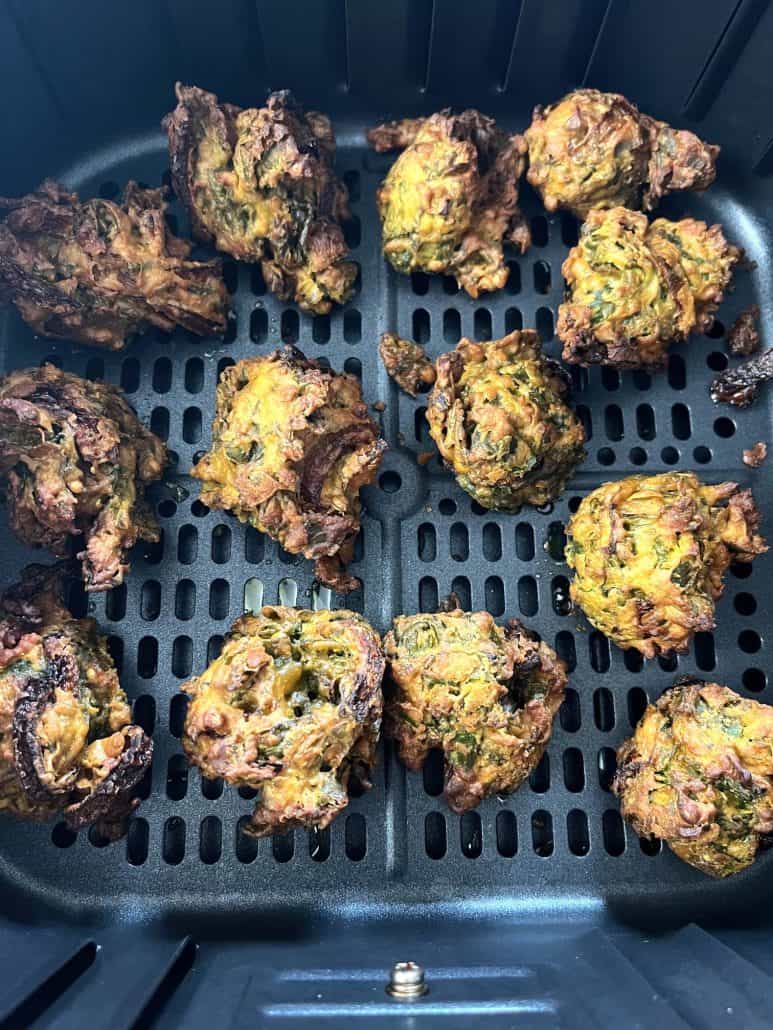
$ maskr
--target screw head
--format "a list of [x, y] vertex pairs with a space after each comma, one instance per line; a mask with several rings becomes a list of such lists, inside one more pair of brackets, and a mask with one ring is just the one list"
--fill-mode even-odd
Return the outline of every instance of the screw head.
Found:
[[425, 981], [424, 970], [419, 964], [411, 961], [396, 962], [391, 970], [389, 982], [386, 987], [386, 992], [395, 999], [404, 1000], [413, 1000], [424, 995], [428, 992], [428, 987]]

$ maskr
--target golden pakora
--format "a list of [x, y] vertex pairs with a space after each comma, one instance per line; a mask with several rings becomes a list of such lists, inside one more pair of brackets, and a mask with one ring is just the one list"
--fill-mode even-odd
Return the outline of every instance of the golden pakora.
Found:
[[385, 447], [375, 422], [369, 417], [359, 382], [352, 375], [336, 373], [306, 358], [293, 347], [280, 352], [241, 361], [224, 370], [218, 385], [211, 448], [190, 473], [202, 481], [201, 499], [207, 506], [225, 509], [278, 541], [286, 551], [317, 560], [316, 574], [325, 584], [344, 591], [355, 589], [357, 581], [340, 568], [350, 560], [353, 541], [360, 528], [360, 487], [373, 482]]
[[435, 368], [420, 345], [412, 341], [400, 338], [395, 333], [385, 333], [380, 337], [379, 354], [389, 375], [403, 391], [414, 397], [420, 392], [425, 392], [434, 384], [436, 376]]
[[397, 617], [384, 642], [388, 668], [385, 709], [385, 731], [396, 741], [400, 758], [410, 770], [419, 770], [431, 749], [440, 747], [444, 751], [445, 796], [451, 810], [461, 813], [475, 807], [487, 796], [515, 791], [538, 764], [551, 735], [553, 721], [565, 695], [566, 677], [564, 665], [547, 645], [539, 641], [515, 619], [501, 629], [487, 612], [468, 613], [458, 609], [453, 611]]
[[430, 433], [447, 465], [453, 470], [461, 487], [485, 508], [515, 512], [525, 503], [539, 506], [558, 497], [578, 463], [584, 458], [584, 433], [581, 423], [567, 404], [568, 380], [560, 365], [542, 355], [538, 336], [533, 330], [516, 331], [500, 340], [477, 343], [463, 338], [454, 351], [441, 355], [436, 362], [437, 379], [426, 408]]
[[567, 526], [566, 562], [575, 574], [570, 590], [571, 599], [586, 615], [591, 623], [621, 648], [637, 648], [647, 659], [665, 653], [686, 651], [695, 633], [713, 629], [715, 602], [723, 593], [723, 576], [731, 561], [748, 563], [768, 549], [758, 531], [761, 516], [750, 492], [729, 481], [715, 486], [702, 484], [693, 473], [670, 473], [651, 476], [634, 476], [602, 485], [584, 498]]
[[225, 331], [228, 305], [220, 260], [190, 261], [191, 244], [171, 234], [166, 225], [164, 192], [160, 189], [143, 189], [133, 182], [127, 184], [121, 205], [98, 197], [84, 202], [52, 180], [46, 180], [36, 192], [18, 199], [0, 198], [0, 209], [8, 212], [0, 227], [0, 303], [12, 303], [36, 334], [119, 350], [135, 335], [152, 326], [168, 332], [178, 325], [202, 337]]
[[329, 119], [318, 112], [304, 112], [288, 90], [270, 94], [263, 108], [240, 109], [199, 88], [176, 83], [177, 108], [164, 118], [163, 127], [168, 134], [172, 179], [175, 192], [190, 214], [194, 238], [238, 259], [260, 264], [267, 287], [281, 300], [294, 300], [302, 309], [316, 314], [329, 313], [333, 303], [344, 304], [353, 294], [358, 266], [348, 259], [348, 250], [340, 222], [350, 217], [346, 187], [334, 172], [335, 138]]
[[525, 168], [526, 143], [521, 135], [509, 135], [498, 129], [494, 120], [473, 109], [455, 115], [448, 109], [428, 117], [381, 125], [368, 133], [368, 141], [376, 150], [403, 149], [378, 191], [377, 200], [382, 226], [384, 256], [399, 273], [421, 272], [450, 274], [471, 297], [504, 287], [509, 274], [504, 259], [503, 244], [512, 243], [523, 253], [530, 244], [530, 232], [518, 206], [519, 181]]
[[12, 529], [25, 544], [47, 548], [59, 557], [69, 555], [72, 539], [82, 535], [86, 544], [79, 556], [87, 591], [103, 591], [121, 584], [128, 569], [125, 552], [139, 540], [157, 542], [160, 531], [152, 511], [144, 497], [144, 487], [161, 477], [168, 458], [164, 444], [143, 426], [117, 387], [98, 381], [89, 381], [45, 363], [42, 367], [15, 371], [0, 379], [0, 479]]
[[93, 619], [75, 619], [61, 599], [67, 571], [56, 567], [28, 566], [20, 582], [6, 591], [0, 600], [0, 811], [26, 819], [48, 819], [61, 812], [70, 828], [76, 829], [94, 823], [101, 835], [113, 840], [125, 833], [127, 818], [136, 806], [134, 789], [152, 764], [153, 742], [140, 727], [131, 724], [131, 710], [108, 651]]
[[528, 181], [539, 192], [548, 211], [566, 207], [584, 219], [592, 209], [622, 206], [634, 209], [652, 210], [664, 195], [679, 190], [704, 190], [714, 182], [719, 147], [705, 143], [689, 131], [676, 129], [641, 113], [635, 105], [619, 94], [604, 93], [594, 89], [577, 89], [554, 104], [534, 109], [532, 122], [525, 134], [529, 155]]
[[264, 607], [260, 613], [239, 618], [226, 638], [222, 653], [203, 673], [182, 688], [192, 697], [184, 725], [183, 745], [189, 759], [207, 777], [225, 779], [229, 784], [258, 790], [255, 809], [246, 831], [260, 837], [304, 827], [324, 828], [348, 805], [350, 782], [368, 789], [381, 722], [384, 659], [379, 636], [361, 616], [349, 611], [312, 611], [283, 607]]
[[621, 811], [639, 836], [663, 839], [678, 857], [708, 875], [720, 878], [738, 873], [753, 863], [759, 849], [773, 841], [773, 707], [743, 698], [725, 686], [684, 677], [667, 690], [655, 704], [649, 704], [633, 735], [617, 751], [618, 770], [612, 787], [621, 801]]
[[567, 300], [560, 305], [556, 330], [563, 343], [563, 360], [586, 366], [599, 363], [620, 368], [662, 368], [670, 342], [686, 339], [692, 331], [707, 331], [741, 254], [738, 248], [728, 244], [720, 226], [689, 219], [674, 222], [659, 218], [649, 225], [645, 215], [621, 208], [591, 211], [581, 230], [579, 242], [569, 253], [561, 268], [567, 284]]

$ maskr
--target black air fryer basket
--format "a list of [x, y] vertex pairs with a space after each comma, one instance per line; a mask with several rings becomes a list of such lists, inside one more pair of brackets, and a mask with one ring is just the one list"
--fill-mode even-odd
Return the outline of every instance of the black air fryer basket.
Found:
[[[273, 298], [252, 266], [225, 262], [234, 313], [224, 340], [147, 334], [118, 354], [35, 338], [13, 310], [5, 315], [0, 340], [2, 371], [43, 361], [122, 386], [143, 420], [168, 442], [177, 464], [152, 496], [164, 531], [161, 544], [136, 550], [125, 587], [73, 601], [95, 616], [110, 640], [136, 719], [156, 741], [152, 778], [126, 839], [108, 846], [92, 832], [71, 833], [64, 825], [0, 822], [0, 1025], [58, 1027], [634, 1027], [764, 1027], [773, 1020], [773, 854], [728, 881], [712, 881], [625, 827], [610, 789], [615, 749], [645, 709], [678, 674], [695, 674], [767, 702], [773, 556], [731, 569], [713, 633], [699, 633], [687, 656], [648, 662], [616, 648], [569, 609], [562, 528], [584, 494], [604, 481], [636, 472], [692, 468], [710, 483], [731, 479], [753, 488], [773, 540], [771, 472], [745, 467], [741, 450], [770, 437], [771, 392], [746, 411], [711, 403], [708, 382], [728, 361], [723, 330], [752, 302], [761, 305], [763, 343], [773, 343], [771, 284], [773, 173], [773, 6], [763, 0], [388, 0], [0, 0], [1, 195], [20, 195], [51, 174], [85, 196], [115, 197], [129, 178], [152, 185], [168, 180], [166, 142], [158, 122], [172, 106], [175, 80], [197, 84], [238, 105], [260, 105], [268, 89], [292, 88], [302, 103], [332, 116], [354, 215], [346, 236], [362, 272], [355, 298], [329, 316], [311, 317]], [[388, 328], [423, 343], [433, 358], [465, 336], [484, 339], [535, 326], [549, 355], [560, 354], [553, 326], [563, 290], [561, 263], [578, 230], [573, 216], [547, 214], [527, 186], [523, 202], [535, 242], [522, 258], [511, 253], [507, 288], [474, 301], [442, 277], [398, 276], [382, 260], [374, 193], [392, 159], [367, 150], [363, 130], [381, 120], [456, 106], [476, 106], [512, 130], [527, 126], [532, 108], [582, 84], [622, 92], [647, 112], [723, 145], [717, 182], [708, 192], [670, 197], [659, 212], [717, 221], [758, 266], [740, 273], [709, 334], [672, 347], [665, 374], [574, 370], [574, 400], [588, 434], [588, 458], [557, 503], [511, 516], [483, 510], [433, 460], [423, 467], [415, 459], [428, 445], [422, 405], [396, 390], [377, 356], [377, 337]], [[383, 632], [394, 614], [430, 610], [453, 589], [466, 607], [522, 618], [569, 663], [571, 684], [546, 755], [522, 790], [459, 817], [446, 808], [438, 763], [408, 774], [383, 743], [373, 791], [356, 798], [329, 829], [255, 841], [240, 832], [252, 799], [188, 768], [179, 745], [185, 700], [178, 687], [213, 656], [233, 619], [262, 601], [354, 607]], [[384, 402], [379, 418], [390, 446], [376, 484], [364, 492], [367, 512], [353, 567], [364, 588], [346, 598], [313, 588], [312, 565], [201, 502], [188, 469], [209, 443], [216, 380], [226, 362], [272, 351], [282, 340], [361, 379], [367, 403]], [[390, 969], [401, 959], [422, 964], [430, 992], [413, 1002], [394, 1001], [385, 991]], [[5, 527], [0, 584], [41, 555], [17, 544]], [[170, 214], [181, 236], [189, 235], [186, 215], [173, 203]]]

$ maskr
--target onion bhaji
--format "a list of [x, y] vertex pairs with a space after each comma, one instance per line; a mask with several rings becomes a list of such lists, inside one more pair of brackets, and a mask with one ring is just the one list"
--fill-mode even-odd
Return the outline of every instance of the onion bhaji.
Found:
[[166, 207], [163, 189], [144, 189], [129, 181], [121, 205], [99, 197], [84, 202], [52, 180], [46, 180], [36, 192], [18, 199], [0, 198], [0, 209], [8, 212], [0, 227], [0, 303], [13, 303], [36, 334], [119, 350], [135, 335], [152, 326], [168, 332], [178, 325], [198, 335], [207, 336], [225, 331], [228, 305], [220, 260], [190, 261], [191, 243], [170, 234], [163, 215]]
[[86, 547], [79, 555], [87, 591], [103, 591], [121, 584], [128, 569], [124, 553], [140, 539], [155, 543], [159, 538], [159, 529], [151, 509], [143, 497], [144, 486], [160, 478], [168, 459], [165, 445], [142, 424], [117, 387], [103, 382], [86, 380], [49, 365], [15, 371], [0, 379], [0, 479], [12, 529], [25, 544], [45, 547], [59, 557], [68, 555], [71, 538], [83, 535]]
[[724, 402], [740, 408], [748, 407], [757, 400], [762, 385], [773, 378], [773, 347], [756, 356], [732, 368], [727, 369], [714, 378], [710, 386], [710, 396], [715, 403]]
[[519, 181], [526, 165], [526, 143], [521, 135], [509, 135], [498, 129], [494, 120], [473, 109], [455, 115], [447, 109], [428, 117], [384, 124], [368, 132], [368, 141], [378, 152], [402, 148], [376, 196], [382, 224], [384, 256], [399, 273], [421, 272], [450, 274], [471, 297], [504, 287], [509, 273], [503, 254], [503, 243], [513, 243], [523, 253], [530, 244], [530, 232], [518, 206]]
[[347, 189], [334, 173], [335, 139], [329, 119], [318, 112], [304, 112], [289, 91], [271, 93], [264, 107], [244, 109], [223, 102], [203, 89], [176, 83], [177, 107], [161, 123], [168, 134], [172, 177], [175, 193], [189, 211], [194, 238], [243, 261], [259, 262], [268, 288], [281, 300], [295, 300], [302, 309], [319, 314], [330, 312], [333, 302], [343, 304], [352, 296], [358, 266], [350, 260], [340, 221], [350, 218]]
[[641, 837], [662, 838], [679, 858], [710, 876], [723, 878], [739, 872], [752, 864], [759, 849], [773, 841], [773, 707], [743, 698], [728, 687], [685, 677], [665, 692], [656, 703], [648, 706], [634, 733], [617, 751], [618, 770], [612, 787], [621, 800], [621, 812]]
[[426, 409], [430, 433], [446, 463], [453, 469], [462, 488], [484, 507], [504, 511], [517, 511], [525, 503], [540, 505], [556, 498], [585, 454], [583, 426], [564, 400], [568, 393], [568, 379], [559, 364], [542, 355], [538, 335], [532, 330], [515, 331], [499, 341], [478, 342], [462, 339], [454, 351], [441, 355], [436, 362], [437, 378]]
[[584, 498], [567, 526], [566, 562], [576, 572], [569, 591], [572, 599], [585, 613], [591, 623], [622, 648], [635, 648], [649, 659], [661, 653], [685, 652], [695, 632], [713, 629], [715, 602], [723, 593], [723, 576], [731, 561], [748, 563], [768, 549], [757, 531], [761, 517], [750, 492], [729, 481], [715, 486], [702, 484], [693, 473], [668, 473], [651, 476], [634, 476], [602, 485]]
[[620, 207], [607, 210], [592, 210], [581, 229], [579, 242], [569, 253], [561, 269], [567, 284], [567, 300], [559, 306], [557, 333], [563, 344], [563, 360], [586, 366], [599, 363], [620, 368], [661, 368], [665, 363], [670, 342], [686, 339], [692, 331], [706, 331], [713, 322], [713, 315], [721, 301], [741, 252], [727, 242], [720, 227], [689, 218], [674, 222], [660, 218], [649, 224], [646, 215]]
[[389, 376], [393, 379], [403, 391], [414, 397], [420, 392], [425, 392], [434, 384], [436, 377], [435, 368], [420, 345], [412, 341], [400, 338], [395, 333], [383, 333], [380, 339], [379, 353]]
[[256, 789], [258, 794], [248, 832], [259, 837], [311, 826], [324, 828], [347, 806], [350, 780], [368, 789], [381, 722], [384, 659], [379, 636], [361, 616], [348, 610], [311, 611], [285, 607], [264, 607], [259, 615], [246, 615], [236, 622], [227, 637], [220, 657], [183, 688], [191, 697], [184, 728], [183, 745], [189, 759], [207, 778], [221, 777], [233, 785]]
[[0, 810], [25, 819], [48, 819], [60, 812], [73, 830], [94, 823], [102, 835], [112, 840], [124, 834], [127, 818], [138, 802], [132, 794], [152, 762], [153, 742], [140, 727], [131, 724], [131, 711], [105, 642], [92, 618], [76, 619], [62, 602], [66, 569], [32, 565], [23, 571], [21, 582], [7, 590], [0, 600]]
[[224, 371], [218, 383], [212, 447], [191, 472], [202, 481], [201, 500], [208, 506], [227, 510], [277, 540], [289, 552], [317, 560], [316, 574], [327, 585], [343, 591], [355, 589], [358, 580], [346, 575], [341, 566], [350, 560], [353, 541], [360, 527], [360, 487], [373, 482], [386, 444], [379, 436], [377, 425], [368, 414], [359, 383], [352, 375], [338, 374], [304, 357], [299, 350], [289, 347], [283, 351], [238, 362]]
[[386, 733], [396, 740], [401, 760], [412, 770], [420, 769], [431, 748], [443, 748], [445, 765], [445, 796], [452, 811], [461, 812], [474, 808], [488, 795], [515, 791], [538, 764], [551, 735], [552, 723], [564, 697], [566, 678], [564, 665], [547, 645], [539, 642], [515, 619], [501, 629], [487, 612], [468, 613], [459, 610], [397, 617], [384, 642], [389, 672], [386, 683], [385, 724]]
[[580, 89], [570, 93], [554, 105], [534, 108], [532, 123], [525, 133], [529, 155], [528, 182], [538, 190], [548, 211], [566, 207], [584, 219], [591, 209], [621, 206], [636, 209], [652, 210], [664, 195], [679, 190], [704, 190], [714, 182], [719, 147], [705, 143], [689, 131], [675, 129], [640, 112], [635, 105], [619, 94], [604, 93], [594, 89]]

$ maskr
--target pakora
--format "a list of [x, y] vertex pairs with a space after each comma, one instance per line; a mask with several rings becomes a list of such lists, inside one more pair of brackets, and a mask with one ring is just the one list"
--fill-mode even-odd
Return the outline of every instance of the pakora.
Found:
[[592, 209], [622, 206], [634, 209], [652, 210], [664, 195], [679, 190], [704, 190], [714, 182], [720, 147], [705, 143], [690, 131], [676, 129], [641, 113], [635, 105], [619, 94], [601, 92], [594, 89], [577, 89], [554, 104], [534, 109], [532, 122], [525, 134], [529, 155], [528, 181], [539, 193], [548, 212], [565, 207], [584, 219]]
[[743, 698], [728, 687], [685, 677], [666, 690], [657, 702], [648, 706], [634, 733], [617, 751], [618, 770], [612, 788], [620, 799], [622, 813], [640, 837], [662, 838], [678, 857], [708, 875], [720, 878], [738, 873], [753, 863], [759, 849], [773, 842], [773, 707]]
[[389, 376], [393, 379], [403, 391], [414, 397], [420, 392], [425, 392], [434, 384], [436, 376], [435, 368], [420, 345], [412, 341], [400, 338], [395, 333], [383, 333], [380, 339], [379, 353]]
[[710, 396], [715, 403], [722, 402], [741, 408], [745, 408], [756, 402], [763, 384], [773, 379], [773, 347], [758, 355], [732, 368], [727, 369], [714, 378], [710, 386]]
[[267, 287], [281, 300], [294, 300], [302, 309], [319, 315], [330, 311], [333, 303], [344, 304], [353, 294], [358, 268], [348, 257], [348, 249], [340, 223], [350, 217], [347, 188], [334, 172], [335, 138], [329, 119], [318, 112], [304, 112], [288, 90], [270, 94], [263, 108], [240, 109], [199, 88], [176, 83], [177, 107], [161, 123], [168, 135], [172, 178], [175, 192], [189, 212], [194, 238], [243, 261], [259, 262]]
[[382, 228], [384, 256], [398, 272], [442, 273], [455, 277], [460, 287], [473, 297], [504, 287], [510, 273], [504, 259], [503, 244], [512, 243], [523, 253], [530, 245], [530, 232], [518, 206], [519, 181], [526, 166], [526, 144], [522, 136], [501, 132], [494, 120], [473, 109], [454, 115], [448, 108], [429, 117], [382, 125], [368, 132], [368, 141], [376, 150], [403, 149], [376, 194]]
[[715, 602], [723, 592], [723, 576], [731, 561], [749, 563], [768, 549], [758, 531], [760, 515], [750, 491], [730, 482], [706, 486], [692, 473], [668, 473], [651, 476], [633, 476], [603, 485], [584, 497], [566, 529], [565, 561], [576, 574], [570, 587], [571, 600], [585, 613], [591, 623], [621, 648], [635, 648], [648, 658], [672, 652], [685, 653], [695, 633], [713, 629]]
[[478, 342], [462, 339], [454, 351], [441, 355], [436, 362], [437, 380], [428, 401], [427, 416], [430, 433], [447, 465], [453, 470], [461, 487], [484, 507], [504, 511], [517, 511], [526, 503], [539, 506], [558, 497], [578, 463], [584, 458], [584, 431], [579, 420], [566, 403], [569, 385], [567, 376], [559, 364], [542, 355], [539, 339], [534, 330], [515, 331], [499, 341]]
[[687, 338], [692, 331], [707, 331], [741, 254], [738, 248], [728, 244], [720, 226], [689, 219], [674, 222], [660, 218], [649, 224], [645, 215], [619, 207], [608, 210], [592, 210], [582, 227], [578, 244], [571, 249], [561, 269], [567, 284], [567, 299], [558, 309], [557, 334], [563, 343], [563, 360], [585, 366], [601, 363], [622, 369], [639, 368], [659, 369], [665, 365], [669, 343]]
[[76, 619], [62, 601], [67, 568], [34, 566], [25, 568], [20, 582], [6, 591], [0, 599], [0, 811], [23, 818], [46, 820], [61, 812], [72, 830], [94, 823], [100, 835], [112, 840], [123, 835], [128, 817], [138, 803], [133, 791], [151, 765], [154, 744], [141, 728], [131, 723], [131, 711], [105, 642], [92, 618]]
[[88, 591], [103, 591], [121, 584], [127, 571], [126, 551], [139, 540], [157, 542], [160, 532], [154, 515], [143, 494], [146, 486], [161, 477], [168, 458], [164, 443], [144, 427], [118, 388], [103, 382], [86, 380], [46, 363], [42, 367], [17, 370], [0, 379], [0, 484], [9, 512], [10, 526], [20, 539], [31, 546], [45, 547], [59, 557], [68, 556], [73, 538], [83, 536], [86, 545], [80, 555], [85, 585]]
[[487, 795], [514, 792], [536, 767], [551, 736], [552, 724], [563, 699], [567, 680], [564, 666], [553, 651], [514, 619], [500, 628], [489, 613], [457, 610], [397, 617], [384, 642], [388, 668], [385, 690], [385, 731], [396, 741], [400, 758], [409, 769], [419, 770], [431, 749], [440, 748], [444, 751], [445, 784], [444, 793], [451, 810], [460, 813], [476, 807]]
[[378, 428], [367, 412], [359, 382], [352, 375], [336, 373], [307, 358], [293, 347], [272, 354], [241, 361], [223, 371], [217, 389], [211, 449], [190, 472], [202, 482], [201, 499], [207, 506], [231, 511], [237, 518], [276, 539], [286, 551], [317, 560], [316, 574], [325, 584], [343, 591], [355, 589], [358, 581], [344, 573], [341, 566], [350, 560], [353, 541], [360, 528], [361, 503], [358, 489], [374, 480], [386, 444], [379, 436]]
[[221, 655], [199, 676], [182, 687], [192, 697], [185, 720], [183, 746], [190, 761], [201, 769], [203, 775], [259, 791], [247, 832], [258, 837], [286, 832], [298, 827], [325, 827], [348, 805], [350, 784], [367, 789], [381, 724], [384, 659], [379, 636], [361, 616], [348, 610], [314, 611], [272, 606], [238, 620], [228, 634]]
[[0, 303], [13, 304], [36, 334], [119, 350], [133, 337], [152, 326], [169, 333], [178, 325], [201, 337], [219, 334], [226, 329], [228, 304], [220, 260], [190, 261], [191, 243], [171, 235], [164, 217], [166, 206], [163, 189], [144, 189], [129, 181], [121, 204], [99, 198], [84, 201], [52, 180], [45, 180], [36, 192], [17, 199], [0, 198], [0, 209], [8, 212], [0, 227]]

